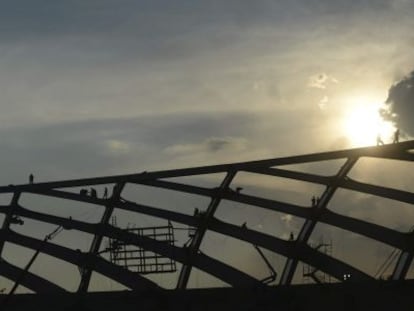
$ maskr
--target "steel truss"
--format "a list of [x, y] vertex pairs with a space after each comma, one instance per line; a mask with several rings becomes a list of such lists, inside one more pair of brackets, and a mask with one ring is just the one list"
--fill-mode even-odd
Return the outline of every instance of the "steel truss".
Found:
[[[6, 186], [0, 187], [0, 193], [13, 195], [9, 205], [0, 206], [0, 210], [5, 216], [0, 233], [0, 256], [7, 241], [36, 251], [41, 246], [42, 240], [20, 234], [12, 230], [10, 225], [17, 216], [84, 232], [94, 236], [88, 252], [81, 252], [49, 242], [42, 246], [41, 252], [80, 267], [83, 274], [77, 291], [83, 293], [88, 291], [91, 275], [93, 270], [134, 290], [159, 287], [160, 286], [138, 274], [111, 263], [98, 254], [104, 237], [130, 244], [170, 258], [182, 264], [176, 288], [186, 289], [193, 266], [235, 287], [249, 287], [266, 286], [258, 279], [200, 252], [200, 246], [208, 230], [238, 239], [279, 254], [287, 258], [280, 280], [281, 285], [290, 285], [299, 261], [310, 265], [341, 281], [344, 272], [351, 274], [354, 281], [373, 280], [371, 276], [346, 263], [314, 249], [307, 244], [317, 223], [328, 224], [384, 243], [402, 251], [392, 274], [392, 280], [404, 280], [414, 256], [413, 232], [402, 233], [377, 224], [338, 214], [326, 208], [338, 189], [347, 189], [414, 205], [414, 193], [361, 182], [351, 179], [349, 175], [356, 163], [363, 157], [396, 160], [410, 162], [414, 161], [414, 140], [395, 144], [263, 160], [219, 165], [93, 178]], [[238, 172], [247, 172], [308, 182], [325, 186], [325, 190], [316, 206], [311, 208], [245, 194], [232, 190], [232, 182]], [[304, 223], [297, 238], [288, 241], [247, 228], [224, 222], [214, 217], [216, 211], [223, 199], [304, 218]], [[115, 209], [125, 210], [156, 217], [195, 228], [195, 233], [188, 246], [180, 247], [168, 244], [143, 236], [139, 236], [111, 225], [109, 220]], [[151, 186], [210, 198], [210, 203], [204, 214], [194, 216], [122, 199], [122, 192], [127, 184]], [[32, 211], [19, 204], [20, 196], [26, 193], [103, 206], [104, 211], [101, 221], [93, 224], [73, 219]], [[333, 176], [324, 176], [279, 168], [284, 165], [329, 161], [343, 158], [344, 164]], [[174, 182], [166, 179], [177, 177], [195, 176], [222, 172], [225, 178], [216, 187], [208, 188]], [[27, 271], [21, 284], [38, 293], [66, 291], [51, 281]], [[96, 186], [110, 184], [115, 187], [111, 197], [102, 198], [69, 192], [66, 188]], [[0, 263], [0, 275], [13, 281], [18, 279], [23, 270], [2, 259]]]

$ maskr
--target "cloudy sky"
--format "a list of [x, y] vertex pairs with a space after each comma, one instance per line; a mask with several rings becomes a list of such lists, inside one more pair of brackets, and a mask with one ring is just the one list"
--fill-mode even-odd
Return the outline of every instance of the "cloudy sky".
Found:
[[[405, 139], [414, 136], [412, 96], [414, 61], [412, 50], [414, 46], [414, 2], [409, 0], [347, 1], [316, 0], [272, 1], [189, 1], [185, 0], [171, 1], [90, 0], [50, 1], [0, 0], [0, 163], [2, 184], [17, 184], [26, 182], [29, 173], [34, 173], [37, 181], [77, 178], [248, 160], [338, 149], [375, 143], [375, 136], [363, 141], [356, 139], [361, 125], [350, 123], [366, 105], [386, 103], [385, 119], [400, 128]], [[384, 134], [383, 140], [391, 140], [389, 131]]]

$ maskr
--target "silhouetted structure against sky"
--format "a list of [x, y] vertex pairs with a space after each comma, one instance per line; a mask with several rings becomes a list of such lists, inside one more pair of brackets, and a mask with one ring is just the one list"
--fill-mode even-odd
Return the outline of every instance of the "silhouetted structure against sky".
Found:
[[[238, 163], [94, 178], [7, 186], [0, 187], [0, 193], [12, 193], [11, 202], [0, 209], [5, 216], [1, 232], [1, 249], [4, 257], [4, 243], [11, 243], [41, 252], [77, 266], [80, 270], [80, 280], [77, 293], [87, 293], [92, 273], [97, 272], [124, 285], [132, 290], [161, 289], [161, 285], [139, 273], [128, 270], [126, 265], [118, 265], [106, 259], [104, 255], [111, 250], [102, 243], [105, 237], [126, 245], [132, 245], [140, 252], [148, 251], [159, 256], [154, 258], [168, 258], [180, 264], [181, 268], [176, 281], [176, 289], [186, 289], [193, 268], [199, 269], [237, 288], [263, 288], [266, 284], [247, 273], [200, 251], [200, 246], [207, 232], [211, 231], [246, 242], [261, 248], [285, 256], [286, 262], [275, 284], [290, 285], [299, 262], [306, 263], [331, 276], [339, 282], [348, 281], [356, 282], [373, 281], [373, 277], [348, 263], [312, 248], [308, 243], [315, 226], [320, 223], [338, 227], [386, 244], [400, 252], [389, 279], [400, 282], [405, 279], [413, 259], [412, 232], [400, 232], [375, 223], [335, 213], [327, 207], [338, 189], [346, 189], [414, 205], [414, 196], [412, 192], [361, 182], [350, 178], [349, 174], [358, 161], [363, 157], [413, 162], [414, 140], [401, 143], [380, 146]], [[293, 239], [282, 239], [259, 231], [246, 225], [237, 225], [220, 220], [215, 215], [223, 200], [247, 204], [256, 208], [285, 213], [304, 219], [303, 225]], [[233, 183], [235, 175], [245, 172], [301, 181], [323, 185], [324, 191], [307, 207], [247, 194]], [[133, 201], [124, 197], [124, 188], [130, 185], [142, 185], [209, 198], [209, 204], [205, 209], [191, 215], [175, 210], [170, 210]], [[68, 209], [66, 217], [36, 211], [22, 206], [19, 199], [26, 194], [33, 194], [103, 207], [100, 223], [90, 223], [71, 217]], [[149, 216], [168, 221], [171, 230], [171, 223], [185, 225], [192, 230], [189, 241], [181, 247], [175, 244], [171, 231], [168, 238], [159, 238], [163, 233], [155, 228], [149, 233], [143, 234], [143, 230], [128, 230], [117, 227], [116, 223], [110, 221], [113, 214], [118, 209]], [[42, 240], [16, 232], [15, 226], [26, 226], [22, 220], [19, 224], [16, 219], [34, 220], [57, 227], [64, 231], [73, 230], [89, 233], [93, 238], [88, 251], [56, 244], [48, 239]], [[64, 289], [50, 280], [30, 271], [26, 272], [5, 260], [1, 260], [0, 269], [2, 276], [18, 282], [37, 293], [65, 293]], [[330, 161], [340, 159], [344, 161], [334, 175], [325, 176], [280, 168], [285, 165]], [[173, 181], [177, 177], [205, 176], [218, 173], [224, 174], [222, 179], [216, 186], [206, 187]], [[100, 197], [95, 188], [102, 186], [111, 187], [112, 193]], [[140, 260], [150, 258], [140, 254]], [[259, 249], [262, 257], [269, 263]], [[89, 192], [85, 188], [95, 190]], [[216, 252], [220, 252], [219, 244]]]

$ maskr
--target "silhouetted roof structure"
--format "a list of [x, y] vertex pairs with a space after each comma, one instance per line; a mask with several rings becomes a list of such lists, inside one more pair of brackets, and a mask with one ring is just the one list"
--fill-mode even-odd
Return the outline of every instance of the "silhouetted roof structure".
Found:
[[[407, 162], [414, 161], [414, 140], [395, 144], [336, 151], [237, 163], [111, 176], [7, 186], [0, 187], [0, 193], [13, 194], [10, 204], [1, 206], [0, 211], [5, 217], [0, 235], [0, 252], [3, 252], [4, 243], [8, 242], [44, 253], [80, 267], [82, 277], [77, 291], [85, 294], [88, 290], [92, 272], [96, 271], [134, 290], [157, 288], [161, 286], [138, 274], [111, 263], [99, 254], [104, 237], [115, 239], [169, 257], [183, 265], [176, 284], [179, 289], [186, 289], [193, 266], [235, 287], [260, 287], [265, 286], [261, 281], [244, 272], [199, 251], [205, 234], [209, 230], [244, 241], [279, 254], [288, 258], [278, 284], [287, 285], [291, 283], [299, 261], [309, 264], [341, 281], [344, 273], [352, 274], [352, 281], [370, 281], [372, 277], [348, 263], [318, 251], [308, 245], [309, 238], [317, 223], [327, 224], [359, 234], [391, 246], [402, 251], [391, 275], [392, 280], [404, 280], [414, 256], [413, 232], [401, 232], [364, 220], [338, 214], [326, 208], [338, 189], [346, 189], [414, 205], [414, 193], [407, 191], [357, 181], [349, 177], [349, 173], [361, 158], [389, 159]], [[316, 205], [312, 208], [246, 194], [242, 191], [233, 191], [237, 187], [231, 183], [239, 172], [247, 172], [290, 179], [323, 185], [325, 189]], [[296, 216], [304, 219], [304, 224], [295, 240], [285, 240], [247, 227], [243, 228], [216, 218], [215, 213], [223, 199]], [[118, 209], [156, 217], [195, 228], [195, 233], [188, 246], [171, 245], [115, 227], [110, 222], [111, 214]], [[210, 202], [203, 215], [190, 215], [125, 199], [121, 196], [126, 185], [142, 185], [210, 198]], [[60, 226], [67, 230], [74, 229], [94, 236], [88, 252], [83, 252], [48, 241], [45, 243], [34, 237], [18, 233], [11, 228], [11, 219], [16, 216]], [[22, 206], [19, 202], [20, 197], [27, 193], [101, 206], [105, 209], [99, 223], [92, 223], [36, 211]], [[329, 161], [343, 158], [343, 163], [335, 174], [328, 176], [290, 170], [280, 167], [286, 165]], [[45, 278], [28, 271], [21, 280], [21, 284], [37, 293], [62, 292], [66, 290]], [[215, 187], [205, 187], [172, 181], [171, 178], [196, 176], [223, 172], [224, 177]], [[100, 185], [113, 185], [113, 191], [106, 199], [77, 192], [70, 188], [88, 188]], [[3, 259], [0, 264], [0, 274], [11, 280], [18, 280], [23, 270]]]

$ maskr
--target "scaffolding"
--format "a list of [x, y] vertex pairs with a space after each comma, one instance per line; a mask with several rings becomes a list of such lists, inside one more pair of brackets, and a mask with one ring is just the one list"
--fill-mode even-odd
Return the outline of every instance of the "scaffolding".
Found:
[[[127, 244], [116, 239], [109, 239], [109, 246], [108, 246], [110, 261], [131, 271], [143, 274], [145, 274], [176, 272], [176, 264], [174, 260], [167, 256], [161, 255], [135, 245]], [[165, 226], [144, 227], [142, 228], [130, 227], [123, 230], [134, 234], [140, 237], [144, 237], [168, 244], [174, 246], [174, 228], [170, 222]], [[114, 216], [112, 219], [112, 225], [117, 227], [116, 219]]]

